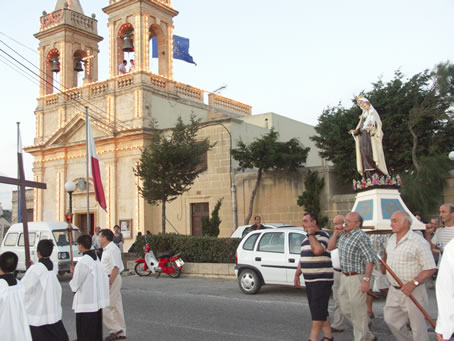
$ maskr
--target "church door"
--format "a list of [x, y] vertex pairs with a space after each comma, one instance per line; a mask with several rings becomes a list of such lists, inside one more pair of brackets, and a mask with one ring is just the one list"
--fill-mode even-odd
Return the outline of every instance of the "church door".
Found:
[[79, 227], [81, 234], [88, 234], [93, 235], [94, 231], [94, 214], [90, 212], [90, 227], [91, 228], [87, 229], [87, 214], [76, 214], [75, 220], [74, 221], [75, 225]]
[[197, 236], [202, 236], [202, 217], [208, 217], [209, 215], [209, 204], [207, 203], [194, 203], [196, 204], [191, 204], [191, 213], [192, 231], [192, 235]]

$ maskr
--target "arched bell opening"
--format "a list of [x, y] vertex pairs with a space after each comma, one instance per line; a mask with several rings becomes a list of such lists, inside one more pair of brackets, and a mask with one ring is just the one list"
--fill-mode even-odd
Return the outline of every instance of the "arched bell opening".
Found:
[[[131, 72], [135, 72], [135, 67], [132, 61], [136, 60], [135, 59], [134, 36], [134, 27], [128, 23], [121, 26], [118, 32], [117, 39], [117, 44], [118, 48], [117, 53], [117, 73], [120, 75], [124, 73]], [[122, 62], [126, 61], [125, 66]]]
[[57, 49], [51, 49], [47, 55], [46, 60], [46, 68], [45, 73], [46, 77], [45, 92], [46, 95], [57, 93], [61, 86], [60, 81], [60, 73], [61, 69], [60, 54]]
[[73, 71], [75, 74], [73, 87], [78, 87], [83, 85], [85, 79], [89, 77], [88, 66], [89, 61], [87, 58], [87, 52], [82, 50], [77, 50], [73, 55]]
[[149, 29], [149, 60], [149, 70], [153, 73], [165, 76], [166, 74], [164, 66], [167, 60], [167, 56], [166, 56], [168, 49], [168, 40], [160, 26], [156, 24], [152, 24]]

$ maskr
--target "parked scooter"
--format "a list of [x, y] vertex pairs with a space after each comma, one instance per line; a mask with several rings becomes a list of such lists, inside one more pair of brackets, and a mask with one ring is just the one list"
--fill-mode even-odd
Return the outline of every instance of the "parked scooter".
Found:
[[184, 262], [179, 255], [172, 252], [164, 253], [160, 254], [156, 257], [154, 253], [151, 249], [150, 244], [146, 244], [144, 247], [145, 257], [135, 261], [136, 264], [134, 269], [137, 275], [142, 276], [148, 276], [152, 273], [157, 273], [157, 277], [159, 277], [161, 273], [165, 273], [174, 278], [178, 278], [181, 273], [181, 269], [183, 268]]

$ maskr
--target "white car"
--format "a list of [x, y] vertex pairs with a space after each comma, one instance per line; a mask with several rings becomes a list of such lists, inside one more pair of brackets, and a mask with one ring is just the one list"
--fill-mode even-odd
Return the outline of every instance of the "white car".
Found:
[[[248, 233], [245, 233], [245, 230], [252, 225], [244, 225], [237, 227], [237, 228], [232, 234], [230, 237], [233, 238], [242, 238]], [[295, 227], [295, 226], [287, 224], [277, 223], [267, 223], [265, 224], [261, 224], [267, 228], [276, 228], [291, 227]]]
[[[45, 239], [52, 240], [55, 246], [50, 258], [58, 267], [59, 274], [63, 274], [70, 271], [70, 257], [69, 234], [67, 230], [68, 224], [64, 222], [28, 222], [29, 233], [30, 255], [31, 261], [35, 263], [38, 262], [37, 247], [39, 241]], [[25, 259], [24, 236], [22, 223], [18, 223], [11, 226], [0, 245], [0, 254], [7, 251], [15, 253], [18, 257], [18, 262], [17, 271], [26, 271]], [[73, 230], [71, 236], [73, 259], [83, 256], [78, 250], [76, 241], [80, 234], [80, 230], [74, 225], [72, 225]]]
[[[241, 242], [237, 249], [235, 257], [236, 263], [235, 272], [241, 291], [246, 294], [256, 294], [260, 289], [262, 285], [271, 284], [275, 284], [293, 286], [295, 273], [300, 258], [301, 244], [306, 234], [302, 228], [289, 228], [264, 229], [250, 232]], [[301, 275], [301, 285], [304, 286], [304, 279]]]

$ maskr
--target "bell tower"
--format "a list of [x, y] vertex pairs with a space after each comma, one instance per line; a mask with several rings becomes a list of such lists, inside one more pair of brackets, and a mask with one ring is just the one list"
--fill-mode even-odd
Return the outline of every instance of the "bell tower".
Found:
[[135, 62], [135, 71], [150, 71], [151, 41], [153, 37], [157, 37], [158, 47], [158, 74], [173, 80], [173, 18], [179, 13], [171, 7], [171, 0], [109, 0], [109, 5], [102, 10], [109, 16], [109, 41], [110, 77], [114, 77], [118, 75], [120, 65], [124, 59], [129, 63], [132, 58]]
[[94, 14], [90, 17], [86, 16], [83, 11], [79, 0], [58, 0], [54, 11], [50, 13], [43, 12], [40, 22], [40, 31], [34, 35], [40, 42], [39, 50], [40, 56], [40, 66], [42, 79], [40, 83], [40, 96], [51, 94], [57, 91], [55, 87], [63, 91], [82, 85], [78, 83], [78, 73], [83, 71], [83, 83], [90, 83], [98, 80], [98, 55], [99, 51], [98, 44], [103, 38], [97, 35], [97, 21]]

